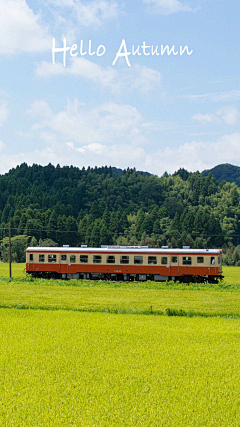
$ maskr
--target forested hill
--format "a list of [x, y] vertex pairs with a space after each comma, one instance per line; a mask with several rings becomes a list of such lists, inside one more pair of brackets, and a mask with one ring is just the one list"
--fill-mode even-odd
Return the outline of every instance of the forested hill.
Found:
[[235, 182], [240, 188], [240, 167], [225, 163], [227, 164], [220, 164], [209, 170], [205, 170], [202, 172], [204, 176], [206, 176], [210, 173], [220, 182], [224, 181], [224, 180], [228, 182]]
[[[198, 172], [190, 173], [182, 169], [171, 176], [166, 173], [160, 178], [156, 176], [137, 172], [133, 168], [116, 173], [113, 168], [107, 167], [82, 169], [49, 165], [45, 167], [37, 165], [29, 166], [24, 163], [0, 177], [0, 213], [2, 237], [7, 236], [8, 223], [11, 222], [12, 234], [16, 236], [27, 236], [13, 238], [13, 242], [22, 242], [34, 245], [53, 244], [52, 239], [57, 245], [67, 244], [73, 245], [87, 244], [92, 247], [102, 244], [140, 244], [154, 246], [168, 245], [172, 247], [180, 247], [185, 244], [194, 247], [214, 247], [237, 245], [240, 232], [240, 189], [234, 184], [220, 183], [210, 174], [206, 177]], [[15, 259], [20, 261], [20, 255], [13, 249]], [[5, 241], [3, 239], [1, 252], [3, 258]]]

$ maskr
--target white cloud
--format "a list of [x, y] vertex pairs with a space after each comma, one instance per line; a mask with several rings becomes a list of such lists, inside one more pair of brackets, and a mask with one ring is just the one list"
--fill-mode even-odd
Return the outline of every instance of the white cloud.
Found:
[[80, 24], [84, 26], [95, 26], [93, 25], [101, 26], [104, 22], [108, 21], [117, 17], [119, 13], [119, 8], [117, 2], [113, 1], [98, 0], [91, 2], [84, 2], [86, 3], [80, 2], [75, 3], [75, 8], [77, 15], [77, 19]]
[[142, 124], [142, 128], [146, 129], [146, 131], [153, 131], [157, 132], [168, 131], [174, 131], [177, 129], [178, 133], [179, 131], [179, 124], [174, 122], [160, 121], [153, 121], [149, 122], [145, 122]]
[[143, 2], [153, 7], [154, 12], [157, 12], [163, 15], [166, 15], [179, 12], [194, 12], [198, 9], [194, 9], [187, 4], [181, 2], [177, 0], [143, 0]]
[[228, 125], [235, 125], [238, 121], [239, 117], [239, 113], [238, 109], [234, 106], [227, 106], [218, 110], [214, 113], [204, 114], [199, 113], [194, 115], [192, 119], [204, 124], [205, 123], [209, 123], [220, 124], [224, 122]]
[[71, 67], [63, 67], [63, 65], [58, 63], [54, 64], [44, 61], [37, 66], [36, 72], [37, 76], [42, 77], [49, 77], [55, 75], [72, 75], [84, 79], [91, 80], [96, 83], [103, 87], [111, 88], [112, 92], [117, 81], [118, 74], [116, 70], [111, 67], [104, 68], [97, 64], [91, 61], [84, 58], [74, 58], [71, 63]]
[[219, 110], [218, 109], [217, 115], [222, 118], [222, 119], [225, 123], [229, 125], [233, 125], [237, 123], [239, 118], [239, 112], [237, 108], [233, 106], [228, 106], [230, 107], [224, 107]]
[[120, 81], [122, 76], [122, 83], [131, 90], [137, 90], [143, 93], [147, 93], [155, 90], [161, 88], [162, 84], [162, 77], [159, 71], [150, 68], [145, 66], [141, 66], [135, 63], [130, 69], [121, 70], [119, 73], [118, 78]]
[[40, 134], [40, 138], [45, 141], [45, 142], [49, 144], [56, 143], [57, 141], [57, 135], [52, 132], [45, 131], [41, 131]]
[[[11, 155], [5, 155], [1, 152], [0, 173], [4, 173], [13, 167], [23, 162], [30, 164], [36, 163], [46, 165], [50, 162], [54, 164], [67, 165], [72, 165], [80, 167], [85, 166], [98, 166], [109, 165], [123, 168], [130, 167], [135, 167], [139, 170], [148, 171], [158, 175], [162, 175], [167, 170], [170, 174], [182, 167], [190, 171], [202, 170], [210, 168], [218, 164], [225, 163], [240, 164], [240, 133], [234, 133], [225, 135], [219, 139], [214, 141], [188, 142], [177, 147], [166, 147], [151, 153], [146, 153], [146, 143], [142, 145], [136, 141], [132, 143], [130, 138], [126, 135], [126, 139], [121, 138], [121, 142], [116, 138], [111, 141], [105, 137], [105, 142], [88, 142], [82, 145], [77, 142], [70, 140], [63, 142], [64, 139], [58, 137], [55, 143], [39, 144], [39, 149], [26, 153], [19, 153]], [[0, 152], [4, 144], [0, 142]]]
[[[30, 165], [34, 163], [45, 165], [49, 164], [50, 162], [57, 165], [58, 154], [57, 150], [53, 150], [52, 148], [47, 147], [47, 148], [31, 151], [33, 152], [24, 153], [20, 152], [20, 153], [5, 155], [7, 154], [1, 154], [0, 170], [0, 174], [6, 173], [11, 169], [24, 162], [28, 163]], [[62, 165], [66, 164], [67, 160]]]
[[146, 153], [142, 147], [137, 147], [126, 144], [119, 145], [115, 144], [110, 147], [101, 146], [101, 144], [96, 145], [90, 144], [85, 146], [84, 150], [78, 149], [74, 146], [70, 146], [66, 144], [58, 143], [58, 146], [43, 147], [33, 151], [25, 153], [19, 153], [11, 155], [5, 155], [1, 154], [0, 170], [0, 174], [6, 173], [10, 169], [24, 162], [31, 164], [35, 163], [43, 165], [49, 164], [50, 162], [55, 165], [59, 164], [63, 166], [66, 165], [72, 165], [80, 167], [87, 166], [95, 167], [94, 166], [114, 165], [118, 167], [124, 168], [136, 166], [137, 169], [141, 169], [145, 165]]
[[27, 114], [37, 118], [38, 122], [32, 126], [32, 131], [40, 131], [54, 132], [60, 137], [62, 142], [66, 142], [71, 141], [80, 145], [86, 145], [98, 143], [111, 144], [115, 142], [128, 141], [132, 144], [136, 143], [140, 144], [146, 141], [141, 128], [143, 122], [143, 118], [136, 108], [126, 104], [118, 104], [111, 102], [89, 109], [82, 105], [76, 99], [72, 102], [69, 100], [65, 109], [56, 113], [53, 112], [45, 101], [35, 101], [27, 111]]
[[88, 151], [92, 153], [99, 154], [103, 154], [105, 151], [106, 153], [107, 146], [99, 143], [94, 143], [87, 145], [83, 146], [80, 148], [75, 148], [74, 144], [71, 142], [66, 143], [70, 148], [72, 148], [78, 152], [83, 153], [86, 151]]
[[[38, 148], [26, 153], [18, 153], [11, 155], [4, 154], [3, 143], [0, 143], [1, 156], [0, 173], [4, 173], [10, 168], [24, 161], [30, 164], [35, 163], [46, 164], [50, 162], [54, 164], [82, 166], [95, 166], [110, 165], [123, 168], [134, 167], [160, 175], [166, 170], [171, 173], [182, 167], [192, 171], [210, 168], [217, 164], [229, 162], [228, 163], [240, 164], [240, 133], [226, 134], [220, 138], [212, 135], [213, 141], [191, 141], [174, 147], [167, 146], [156, 149], [151, 148], [152, 141], [147, 128], [152, 123], [146, 123], [143, 117], [138, 110], [130, 105], [110, 102], [89, 108], [81, 104], [76, 100], [67, 102], [66, 107], [56, 112], [52, 110], [46, 101], [35, 101], [28, 110], [28, 115], [35, 120], [31, 132]], [[229, 118], [227, 110], [218, 110], [222, 120], [232, 121], [231, 113]]]
[[0, 54], [16, 54], [24, 52], [39, 52], [48, 50], [51, 46], [51, 41], [47, 29], [41, 25], [39, 15], [36, 15], [30, 8], [25, 0], [0, 0]]
[[37, 120], [32, 127], [33, 140], [37, 141], [39, 149], [26, 153], [19, 153], [12, 155], [1, 155], [0, 173], [6, 172], [10, 168], [24, 161], [30, 164], [34, 163], [47, 164], [51, 162], [55, 164], [60, 163], [61, 165], [72, 164], [80, 167], [88, 165], [92, 166], [99, 165], [116, 165], [120, 167], [127, 167], [133, 165], [140, 167], [144, 162], [146, 155], [144, 148], [148, 142], [142, 129], [143, 118], [136, 108], [125, 104], [107, 103], [88, 109], [75, 99], [73, 102], [69, 101], [65, 109], [54, 113], [45, 101], [35, 101], [26, 113]]
[[205, 123], [219, 123], [219, 119], [217, 118], [215, 114], [209, 113], [210, 114], [205, 114], [197, 113], [199, 114], [195, 114], [192, 118], [194, 120], [204, 124]]
[[16, 135], [22, 138], [27, 139], [31, 139], [33, 138], [33, 134], [29, 132], [20, 131], [16, 131]]
[[45, 78], [58, 75], [71, 75], [88, 80], [92, 81], [101, 87], [106, 89], [110, 89], [113, 94], [121, 94], [125, 90], [132, 91], [136, 90], [145, 94], [151, 91], [157, 90], [162, 88], [162, 77], [159, 71], [152, 69], [148, 67], [135, 64], [130, 68], [125, 68], [118, 71], [112, 67], [103, 67], [87, 59], [81, 57], [73, 58], [70, 66], [64, 68], [62, 64], [58, 63], [54, 64], [44, 61], [38, 64], [36, 71], [37, 76]]
[[232, 90], [234, 91], [220, 92], [210, 93], [198, 95], [192, 94], [194, 95], [180, 95], [179, 98], [187, 99], [191, 101], [195, 101], [202, 102], [210, 101], [217, 102], [222, 101], [226, 102], [231, 101], [235, 101], [240, 99], [240, 90]]
[[115, 165], [121, 167], [126, 167], [133, 165], [139, 167], [143, 165], [146, 154], [143, 147], [147, 145], [147, 140], [142, 129], [143, 118], [136, 108], [125, 104], [118, 104], [111, 102], [88, 109], [75, 99], [73, 103], [69, 100], [65, 109], [54, 113], [45, 101], [35, 101], [27, 111], [28, 115], [37, 120], [32, 127], [31, 132], [39, 148], [27, 153], [18, 153], [11, 155], [1, 154], [0, 174], [22, 162], [46, 164], [50, 162], [54, 164], [60, 163], [61, 165], [72, 164], [76, 166]]
[[[91, 26], [95, 28], [101, 26], [105, 23], [118, 17], [121, 12], [120, 8], [117, 2], [113, 0], [95, 0], [91, 1], [69, 0], [53, 0], [48, 2], [57, 10], [58, 14], [58, 23], [62, 25], [65, 24], [66, 28], [71, 28], [79, 24], [80, 26], [87, 27]], [[66, 21], [65, 17], [67, 13], [68, 18]]]
[[168, 147], [162, 150], [157, 151], [154, 156], [149, 153], [146, 157], [147, 170], [155, 173], [161, 175], [165, 170], [171, 173], [183, 167], [190, 171], [202, 170], [211, 168], [218, 164], [225, 163], [240, 164], [240, 133], [234, 133], [232, 134], [226, 134], [216, 141], [204, 141], [198, 142], [194, 141], [185, 143], [176, 148]]
[[2, 127], [5, 123], [9, 114], [9, 110], [5, 101], [0, 102], [0, 127]]
[[34, 101], [31, 106], [26, 112], [29, 115], [34, 117], [37, 116], [40, 118], [47, 118], [51, 116], [52, 114], [52, 112], [50, 108], [45, 100], [36, 100], [38, 101]]

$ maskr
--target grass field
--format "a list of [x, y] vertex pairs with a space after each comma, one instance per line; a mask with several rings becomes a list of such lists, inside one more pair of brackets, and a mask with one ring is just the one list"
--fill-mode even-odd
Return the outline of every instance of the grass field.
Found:
[[[13, 281], [8, 280], [8, 265], [0, 264], [0, 383], [0, 426], [15, 427], [78, 426], [97, 427], [110, 426], [216, 427], [240, 427], [240, 285], [239, 268], [224, 267], [225, 280], [222, 285], [187, 285], [143, 283], [122, 283], [32, 280], [26, 279], [23, 273], [24, 265], [13, 264]], [[168, 307], [177, 315], [184, 313], [184, 317], [166, 315]]]
[[170, 318], [166, 317], [119, 315], [96, 313], [81, 313], [61, 311], [51, 311], [13, 310], [5, 309], [0, 311], [1, 350], [0, 355], [0, 425], [7, 426], [126, 426], [213, 427], [239, 427], [240, 358], [239, 321], [231, 319]]
[[[82, 311], [148, 314], [165, 314], [168, 309], [176, 313], [192, 316], [219, 316], [240, 317], [240, 279], [237, 284], [238, 268], [225, 267], [226, 281], [217, 285], [209, 284], [186, 284], [143, 282], [132, 282], [126, 283], [95, 281], [82, 281], [72, 280], [68, 281], [39, 279], [23, 278], [24, 264], [13, 264], [13, 280], [8, 282], [7, 277], [8, 272], [6, 264], [1, 264], [0, 269], [0, 276], [6, 276], [0, 282], [0, 307], [10, 307], [40, 309], [60, 309]], [[235, 273], [235, 279], [230, 282]]]
[[203, 291], [179, 290], [159, 290], [135, 288], [123, 289], [125, 288], [91, 287], [61, 286], [44, 281], [36, 282], [19, 282], [2, 283], [0, 286], [0, 307], [7, 307], [43, 309], [59, 309], [85, 311], [106, 312], [127, 313], [166, 314], [166, 309], [181, 310], [190, 315], [215, 316], [223, 316], [240, 317], [240, 292], [225, 292]]
[[[13, 263], [11, 264], [12, 268], [12, 277], [15, 278], [24, 278], [26, 275], [25, 269], [26, 265], [25, 263]], [[0, 277], [8, 278], [9, 276], [9, 267], [8, 263], [0, 263]]]
[[[7, 273], [6, 264], [1, 264], [0, 269], [0, 275], [5, 276], [0, 282], [0, 307], [10, 307], [40, 309], [59, 309], [83, 311], [152, 314], [166, 314], [167, 309], [183, 312], [187, 315], [216, 316], [223, 316], [240, 317], [240, 283], [231, 284], [229, 279], [222, 284], [217, 285], [201, 284], [186, 284], [143, 282], [120, 283], [99, 281], [81, 281], [73, 280], [69, 281], [38, 279], [25, 278], [20, 276], [24, 269], [24, 265], [13, 264], [13, 281], [6, 280]], [[227, 271], [232, 271], [228, 266]]]

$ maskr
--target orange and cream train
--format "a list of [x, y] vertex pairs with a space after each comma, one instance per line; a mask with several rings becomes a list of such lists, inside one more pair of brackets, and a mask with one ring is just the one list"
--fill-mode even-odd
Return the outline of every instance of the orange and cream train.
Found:
[[149, 280], [160, 281], [175, 280], [186, 282], [207, 280], [213, 282], [222, 279], [222, 249], [191, 249], [187, 247], [180, 249], [170, 249], [167, 247], [156, 249], [145, 247], [140, 247], [104, 246], [100, 248], [88, 248], [87, 246], [75, 247], [64, 247], [28, 247], [26, 251], [26, 271], [34, 277], [39, 277], [69, 279], [73, 278], [80, 279], [134, 280], [144, 281]]

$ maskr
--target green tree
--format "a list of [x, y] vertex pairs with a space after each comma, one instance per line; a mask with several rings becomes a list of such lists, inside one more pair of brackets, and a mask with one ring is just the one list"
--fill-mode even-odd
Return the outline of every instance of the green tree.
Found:
[[79, 239], [78, 232], [78, 228], [76, 219], [72, 216], [69, 216], [66, 221], [66, 231], [68, 231], [69, 232], [65, 234], [66, 238], [66, 244], [70, 244], [69, 245], [74, 247], [77, 246]]
[[48, 233], [48, 237], [53, 240], [57, 240], [57, 232], [56, 234], [57, 229], [57, 225], [58, 217], [54, 209], [53, 209], [49, 218], [49, 220], [47, 226]]

